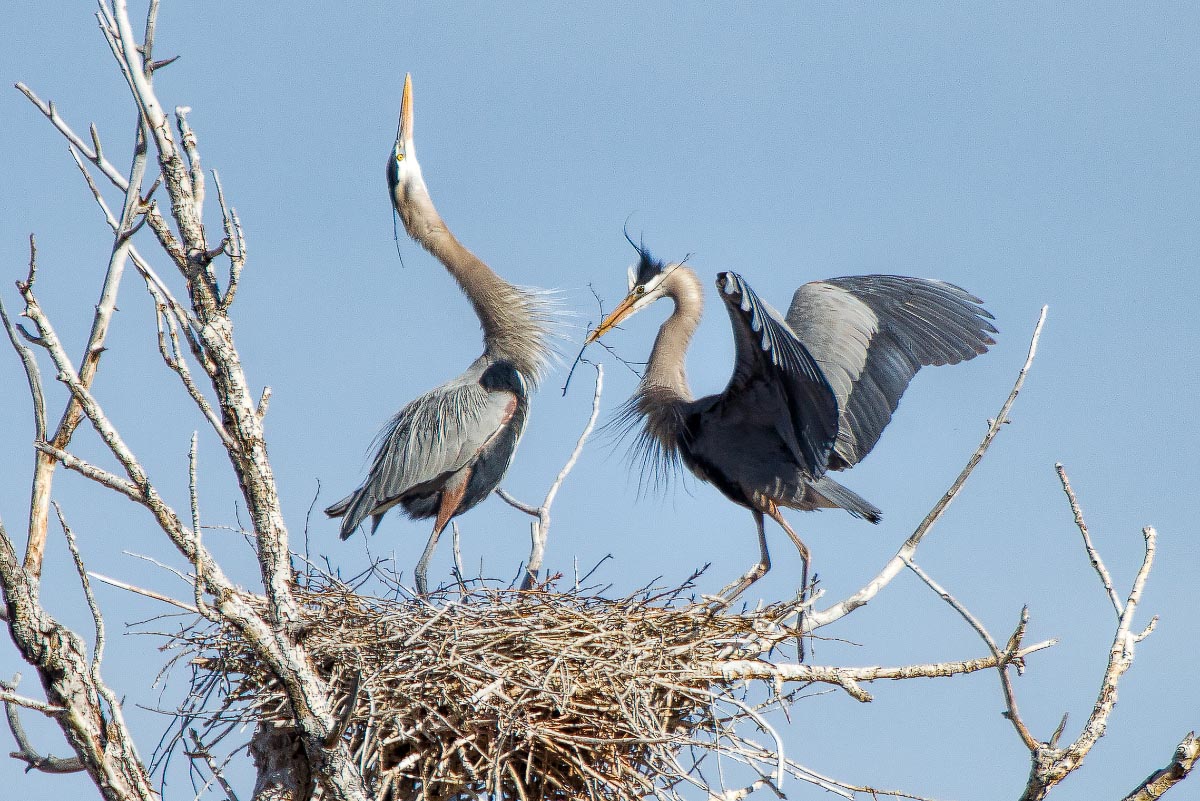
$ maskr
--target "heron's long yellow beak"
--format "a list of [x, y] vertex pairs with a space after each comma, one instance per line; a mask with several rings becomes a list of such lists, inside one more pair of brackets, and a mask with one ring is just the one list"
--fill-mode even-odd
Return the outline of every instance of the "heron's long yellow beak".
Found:
[[413, 134], [413, 110], [411, 74], [407, 72], [403, 89], [399, 126], [397, 136], [398, 141], [406, 143], [412, 142]]
[[598, 339], [611, 330], [632, 313], [634, 304], [640, 296], [630, 294], [591, 332], [585, 340], [585, 344], [590, 344]]

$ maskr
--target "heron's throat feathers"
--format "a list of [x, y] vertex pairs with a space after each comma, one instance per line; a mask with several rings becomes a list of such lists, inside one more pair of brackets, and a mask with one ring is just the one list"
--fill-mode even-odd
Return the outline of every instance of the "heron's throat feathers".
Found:
[[642, 419], [643, 435], [643, 448], [651, 443], [660, 456], [672, 461], [676, 458], [681, 436], [684, 430], [684, 409], [690, 398], [687, 394], [681, 394], [674, 388], [643, 382], [636, 391], [629, 404], [629, 411]]

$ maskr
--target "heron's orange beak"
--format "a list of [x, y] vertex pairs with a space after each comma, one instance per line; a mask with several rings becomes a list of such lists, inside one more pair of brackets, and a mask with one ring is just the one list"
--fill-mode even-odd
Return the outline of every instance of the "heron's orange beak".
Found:
[[411, 143], [413, 136], [413, 110], [411, 74], [407, 72], [403, 89], [399, 127], [397, 138], [400, 142]]
[[591, 332], [585, 340], [585, 344], [590, 344], [618, 325], [622, 320], [629, 316], [632, 312], [634, 304], [640, 296], [630, 294]]

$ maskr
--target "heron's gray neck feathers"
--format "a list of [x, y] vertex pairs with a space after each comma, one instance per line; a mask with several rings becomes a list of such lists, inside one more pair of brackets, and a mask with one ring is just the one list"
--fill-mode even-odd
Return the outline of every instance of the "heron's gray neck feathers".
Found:
[[395, 186], [393, 199], [407, 232], [446, 267], [470, 301], [480, 321], [485, 345], [485, 355], [509, 362], [525, 376], [532, 386], [536, 386], [550, 362], [551, 354], [549, 342], [552, 313], [546, 302], [535, 293], [514, 286], [503, 280], [481, 260], [458, 241], [439, 216], [417, 167], [407, 180]]
[[669, 457], [674, 455], [683, 423], [683, 407], [692, 400], [685, 369], [686, 352], [701, 318], [703, 307], [702, 285], [693, 271], [683, 266], [673, 266], [664, 284], [667, 296], [676, 302], [674, 311], [660, 327], [644, 375], [632, 400], [632, 406], [643, 419], [644, 431]]

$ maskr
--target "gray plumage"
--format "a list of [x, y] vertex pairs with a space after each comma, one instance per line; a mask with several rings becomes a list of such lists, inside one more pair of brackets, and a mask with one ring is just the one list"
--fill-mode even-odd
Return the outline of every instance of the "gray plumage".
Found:
[[694, 272], [680, 264], [664, 265], [639, 246], [639, 264], [630, 271], [630, 294], [588, 337], [592, 342], [626, 318], [663, 297], [672, 299], [676, 309], [660, 328], [643, 379], [621, 415], [627, 425], [642, 424], [636, 445], [658, 478], [680, 464], [754, 514], [759, 538], [761, 562], [721, 592], [732, 600], [770, 568], [762, 517], [770, 516], [790, 535], [805, 563], [801, 587], [807, 587], [808, 549], [780, 514], [780, 506], [798, 509], [840, 508], [877, 523], [880, 510], [826, 474], [859, 463], [876, 444], [912, 378], [921, 366], [958, 363], [986, 351], [996, 331], [979, 299], [951, 284], [933, 280], [880, 275], [839, 278], [809, 283], [797, 290], [786, 317], [762, 300], [742, 277], [732, 272], [719, 273], [716, 283], [732, 324], [736, 350], [732, 377], [723, 392], [693, 400], [684, 371], [685, 354], [702, 312], [702, 288]]
[[419, 593], [427, 592], [426, 570], [441, 532], [449, 521], [481, 502], [498, 486], [510, 464], [528, 419], [530, 396], [549, 360], [550, 316], [537, 292], [509, 285], [454, 237], [436, 211], [424, 181], [414, 149], [411, 78], [406, 77], [397, 139], [388, 163], [387, 176], [392, 201], [409, 235], [443, 263], [474, 307], [483, 331], [484, 353], [461, 375], [408, 403], [380, 433], [377, 450], [367, 478], [357, 490], [325, 510], [330, 517], [342, 517], [340, 536], [347, 540], [367, 517], [372, 517], [372, 533], [386, 512], [397, 505], [413, 519], [435, 518], [434, 528], [414, 575]]

